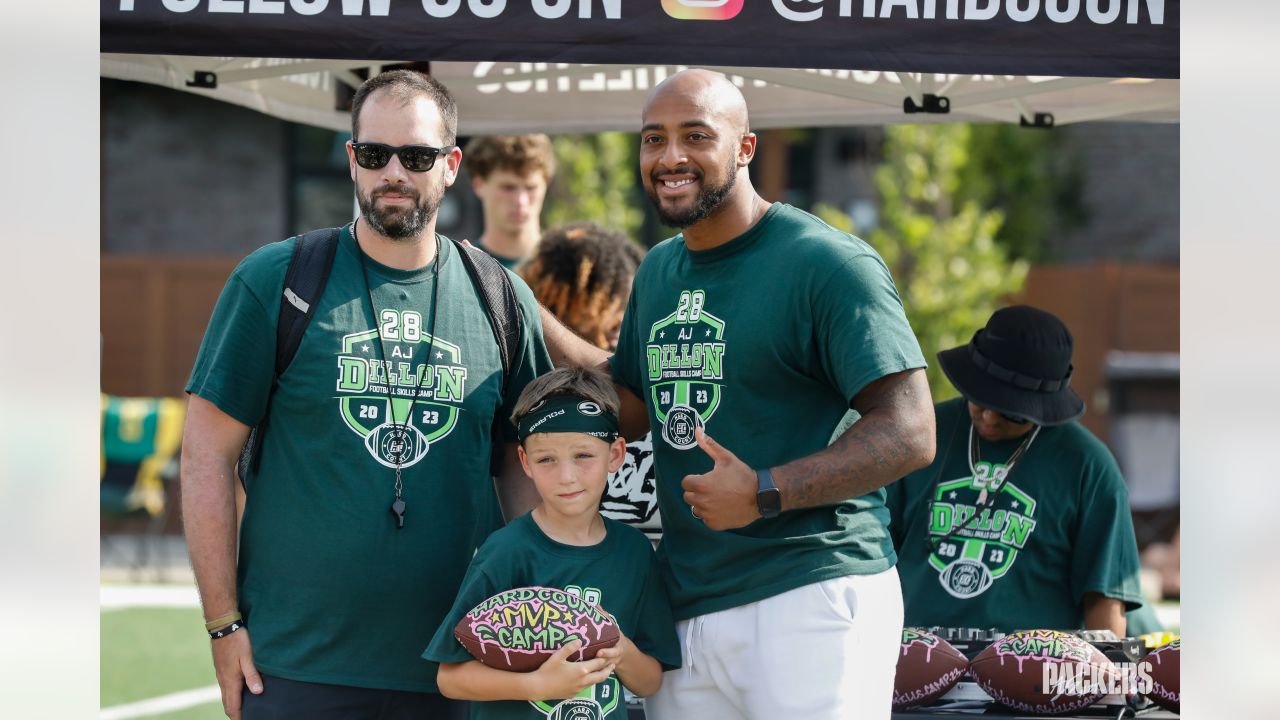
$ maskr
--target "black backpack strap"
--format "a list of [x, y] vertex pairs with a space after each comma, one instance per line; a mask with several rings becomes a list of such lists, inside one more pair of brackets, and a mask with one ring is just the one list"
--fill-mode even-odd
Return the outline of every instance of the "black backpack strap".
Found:
[[523, 330], [523, 322], [513, 284], [506, 270], [486, 252], [473, 246], [463, 244], [455, 240], [454, 245], [483, 301], [500, 354], [503, 372], [500, 398], [491, 429], [491, 474], [498, 475], [503, 460], [502, 445], [499, 440], [503, 419], [500, 410], [508, 394], [514, 361], [518, 357]]
[[277, 378], [287, 369], [295, 355], [322, 295], [333, 266], [340, 233], [339, 228], [328, 228], [308, 232], [298, 237], [294, 246], [289, 266], [285, 276], [277, 327], [275, 374]]
[[[275, 369], [271, 389], [273, 395], [278, 379], [291, 363], [322, 296], [334, 262], [340, 234], [340, 228], [329, 228], [311, 231], [297, 237], [285, 276], [276, 330], [276, 350]], [[242, 483], [246, 483], [248, 472], [257, 472], [263, 438], [270, 409], [270, 397], [262, 422], [252, 428], [236, 468]]]

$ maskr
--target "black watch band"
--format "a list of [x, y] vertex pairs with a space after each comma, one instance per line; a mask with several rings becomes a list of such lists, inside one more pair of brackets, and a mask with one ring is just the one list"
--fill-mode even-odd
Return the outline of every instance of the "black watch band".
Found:
[[774, 482], [771, 471], [767, 468], [756, 470], [758, 485], [758, 491], [756, 496], [757, 508], [763, 518], [772, 518], [778, 516], [781, 511], [781, 494]]

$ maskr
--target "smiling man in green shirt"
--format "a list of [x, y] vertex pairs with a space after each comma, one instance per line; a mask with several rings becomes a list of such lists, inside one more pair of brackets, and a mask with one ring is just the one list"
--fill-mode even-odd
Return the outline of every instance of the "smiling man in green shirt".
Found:
[[[672, 75], [651, 94], [642, 114], [640, 173], [663, 222], [684, 231], [652, 249], [636, 274], [611, 372], [628, 408], [623, 423], [629, 437], [651, 430], [664, 535], [658, 552], [679, 624], [684, 668], [667, 673], [660, 691], [645, 703], [650, 720], [682, 718], [888, 718], [901, 628], [901, 598], [882, 487], [932, 459], [933, 416], [922, 356], [884, 261], [865, 243], [796, 208], [763, 200], [752, 187], [748, 168], [757, 147], [742, 94], [724, 76], [702, 69]], [[554, 355], [572, 355], [553, 325], [547, 338]], [[830, 442], [851, 407], [861, 415], [847, 432]]]

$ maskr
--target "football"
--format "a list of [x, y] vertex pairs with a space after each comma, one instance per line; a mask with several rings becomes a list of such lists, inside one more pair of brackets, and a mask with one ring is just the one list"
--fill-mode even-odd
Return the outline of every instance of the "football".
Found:
[[1145, 657], [1144, 661], [1150, 663], [1150, 673], [1152, 684], [1152, 689], [1148, 696], [1153, 702], [1175, 713], [1180, 712], [1180, 638], [1153, 651]]
[[968, 668], [968, 660], [960, 651], [939, 636], [917, 628], [904, 628], [897, 666], [892, 703], [895, 708], [903, 708], [926, 704], [943, 695], [956, 684]]
[[1028, 630], [1011, 633], [983, 650], [970, 664], [970, 673], [981, 688], [995, 700], [1017, 711], [1040, 714], [1058, 714], [1076, 711], [1094, 703], [1105, 694], [1099, 686], [1105, 687], [1116, 669], [1103, 653], [1087, 642], [1069, 633], [1053, 630]]
[[559, 589], [543, 587], [525, 587], [505, 591], [487, 599], [468, 612], [455, 627], [455, 638], [479, 661], [491, 667], [514, 672], [530, 672], [537, 669], [560, 648], [574, 640], [580, 640], [583, 646], [570, 658], [575, 661], [592, 660], [600, 650], [614, 646], [620, 639], [619, 629], [612, 617], [575, 595]]

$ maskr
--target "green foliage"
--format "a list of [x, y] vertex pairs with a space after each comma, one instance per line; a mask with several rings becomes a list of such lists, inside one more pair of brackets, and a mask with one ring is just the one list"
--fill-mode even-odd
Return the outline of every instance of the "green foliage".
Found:
[[634, 134], [611, 132], [592, 135], [563, 135], [554, 137], [553, 142], [558, 166], [556, 177], [545, 204], [544, 225], [548, 227], [575, 221], [591, 221], [625, 231], [632, 238], [637, 237], [643, 221], [643, 212], [637, 205], [638, 140]]
[[[1029, 266], [1025, 260], [1011, 260], [1007, 251], [994, 240], [1003, 220], [1000, 211], [985, 210], [958, 191], [970, 158], [968, 150], [969, 126], [957, 125], [903, 126], [887, 127], [883, 163], [875, 172], [875, 183], [881, 199], [880, 222], [865, 238], [887, 262], [899, 289], [907, 315], [929, 364], [928, 377], [935, 402], [957, 395], [938, 365], [935, 352], [965, 343], [1006, 297], [1022, 289]], [[813, 212], [837, 229], [855, 232], [851, 218], [834, 208], [820, 204]]]
[[1007, 124], [981, 124], [970, 126], [967, 144], [970, 158], [958, 171], [957, 198], [1004, 212], [1004, 221], [994, 238], [1014, 256], [1034, 262], [1051, 259], [1046, 249], [1050, 236], [1081, 225], [1086, 218], [1083, 202], [1083, 172], [1078, 154], [1071, 149], [1062, 133], [1024, 128]]

